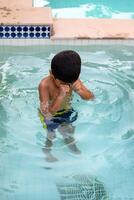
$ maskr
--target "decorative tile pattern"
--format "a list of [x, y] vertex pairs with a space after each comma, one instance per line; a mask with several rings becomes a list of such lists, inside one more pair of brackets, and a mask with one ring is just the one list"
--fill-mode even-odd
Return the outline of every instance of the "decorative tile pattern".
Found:
[[25, 25], [18, 25], [18, 26], [16, 25], [12, 26], [14, 25], [8, 26], [10, 25], [4, 26], [6, 25], [0, 25], [0, 39], [45, 39], [43, 38], [49, 39], [50, 37], [50, 26], [48, 25], [43, 26], [37, 25], [38, 26], [32, 25], [31, 26]]

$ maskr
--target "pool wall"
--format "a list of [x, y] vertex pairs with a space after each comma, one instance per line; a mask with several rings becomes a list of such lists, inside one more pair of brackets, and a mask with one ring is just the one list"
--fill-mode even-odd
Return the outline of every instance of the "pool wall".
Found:
[[134, 19], [127, 20], [123, 19], [70, 19], [52, 18], [52, 11], [50, 7], [37, 8], [33, 7], [33, 0], [12, 0], [12, 2], [9, 0], [0, 0], [0, 45], [32, 45], [57, 44], [72, 44], [73, 39], [73, 45], [77, 45], [94, 44], [113, 44], [113, 42], [126, 44], [133, 45], [134, 37]]

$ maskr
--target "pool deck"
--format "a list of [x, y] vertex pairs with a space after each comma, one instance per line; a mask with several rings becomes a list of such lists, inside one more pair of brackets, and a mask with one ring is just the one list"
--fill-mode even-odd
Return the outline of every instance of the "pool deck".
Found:
[[52, 41], [58, 39], [84, 39], [82, 40], [89, 39], [134, 39], [134, 20], [132, 19], [128, 20], [122, 19], [62, 19], [58, 18], [58, 19], [52, 17], [52, 12], [51, 8], [48, 7], [38, 8], [33, 7], [33, 1], [31, 0], [0, 0], [0, 24], [3, 25], [51, 25], [52, 29], [51, 39]]
[[54, 19], [53, 22], [53, 26], [54, 34], [52, 37], [52, 39], [68, 39], [72, 38], [77, 39], [130, 39], [134, 38], [134, 20], [130, 20], [110, 19]]

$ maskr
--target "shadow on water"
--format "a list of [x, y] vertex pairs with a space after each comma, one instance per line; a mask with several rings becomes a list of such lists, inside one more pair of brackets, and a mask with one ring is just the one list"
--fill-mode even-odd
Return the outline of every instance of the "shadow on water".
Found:
[[65, 177], [57, 183], [56, 184], [57, 189], [60, 195], [60, 199], [63, 200], [75, 200], [73, 199], [80, 200], [108, 200], [108, 195], [105, 188], [104, 184], [95, 177], [87, 174], [78, 174], [76, 175]]

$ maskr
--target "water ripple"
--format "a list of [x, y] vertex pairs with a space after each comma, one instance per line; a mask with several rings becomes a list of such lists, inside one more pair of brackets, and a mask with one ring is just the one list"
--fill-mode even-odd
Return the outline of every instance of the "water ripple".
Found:
[[[75, 129], [75, 133], [70, 141], [65, 141], [62, 135], [56, 130], [56, 137], [54, 137], [53, 142], [47, 141], [46, 131], [43, 127], [38, 116], [38, 108], [39, 104], [38, 93], [38, 85], [40, 80], [48, 73], [50, 64], [51, 56], [55, 54], [56, 50], [51, 49], [45, 54], [40, 55], [36, 52], [30, 56], [30, 53], [17, 54], [13, 55], [7, 54], [7, 58], [1, 59], [0, 66], [0, 119], [0, 152], [2, 163], [4, 160], [5, 171], [11, 172], [10, 167], [16, 175], [20, 169], [32, 179], [38, 170], [41, 178], [46, 175], [43, 169], [52, 169], [52, 171], [64, 174], [68, 171], [70, 172], [74, 170], [74, 166], [78, 166], [79, 170], [90, 170], [91, 172], [100, 173], [102, 177], [106, 176], [104, 172], [106, 168], [112, 169], [115, 166], [123, 166], [128, 169], [134, 167], [133, 152], [134, 126], [133, 122], [134, 116], [133, 109], [134, 111], [134, 74], [133, 76], [134, 63], [132, 56], [134, 50], [124, 47], [124, 50], [101, 47], [90, 47], [89, 49], [79, 51], [82, 58], [82, 72], [80, 78], [89, 89], [94, 92], [95, 98], [93, 101], [84, 101], [76, 94], [74, 94], [72, 105], [78, 112], [78, 119], [74, 123]], [[15, 192], [17, 185], [8, 184], [0, 188], [0, 192], [9, 193]], [[24, 179], [21, 177], [23, 184]], [[7, 172], [7, 180], [9, 174]]]

